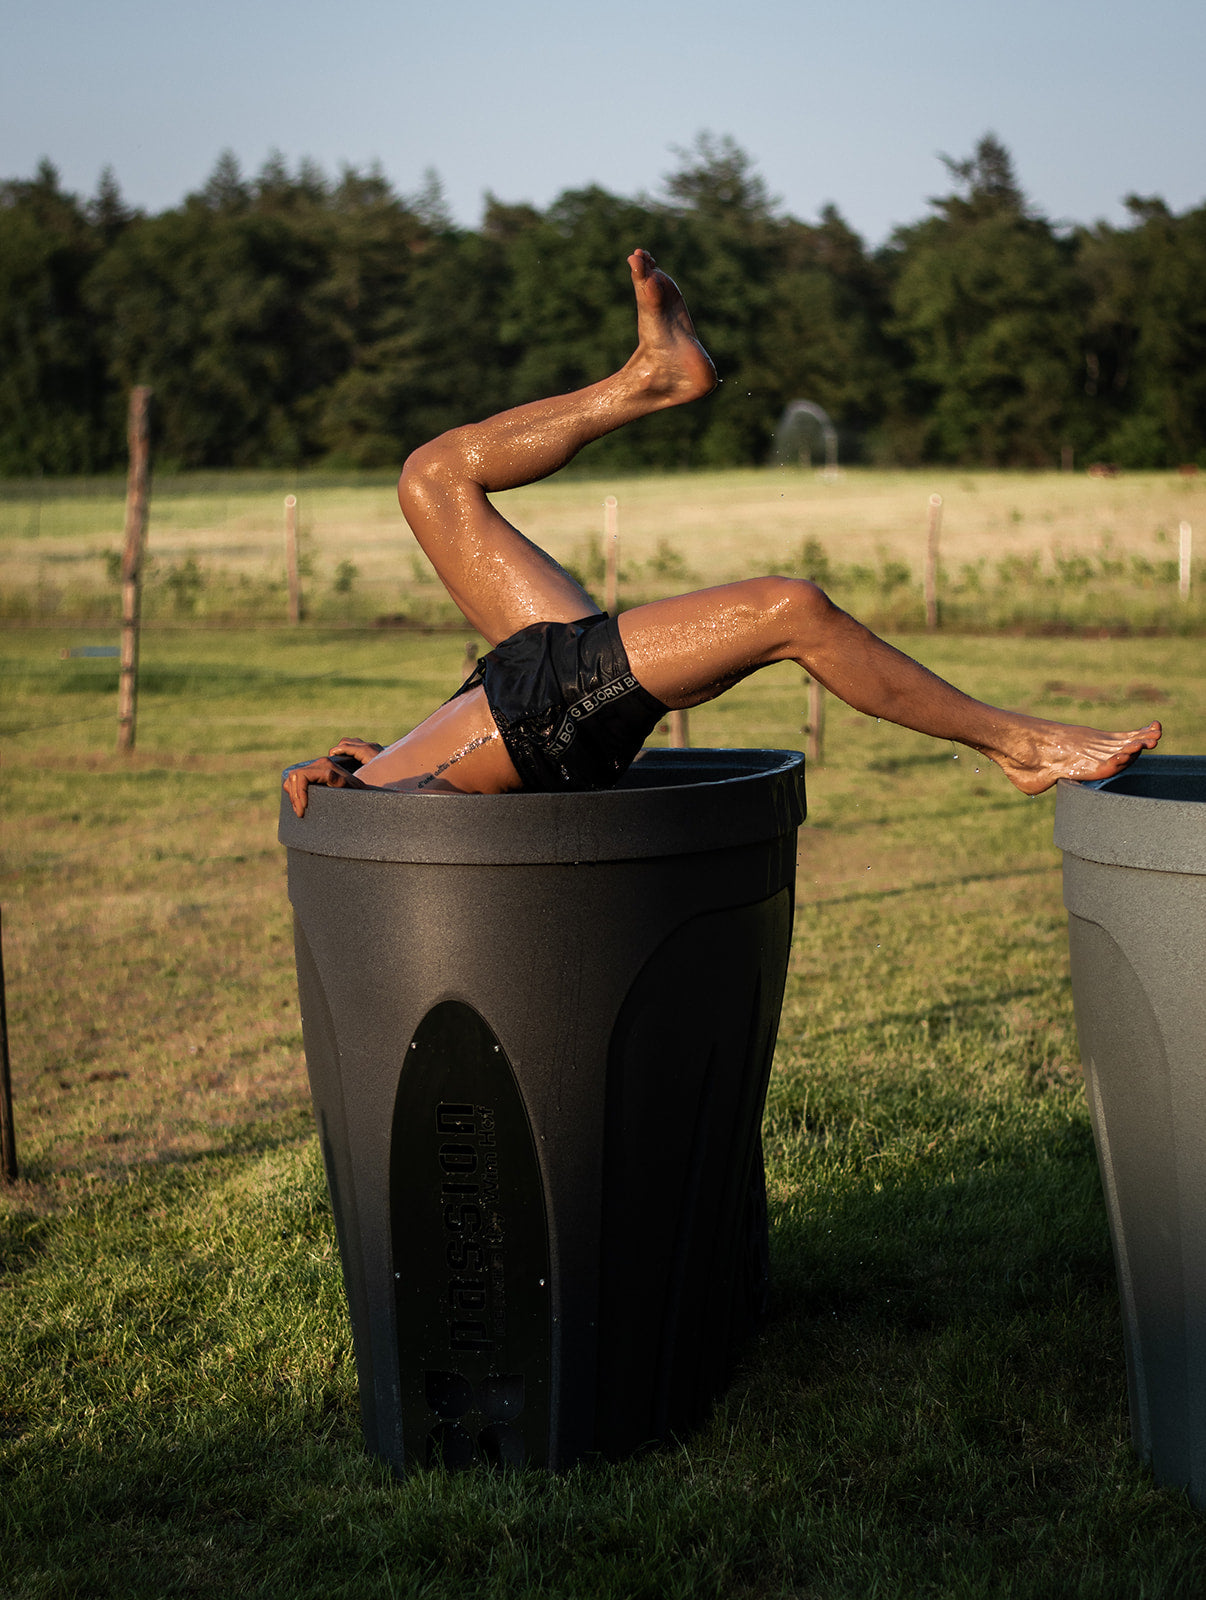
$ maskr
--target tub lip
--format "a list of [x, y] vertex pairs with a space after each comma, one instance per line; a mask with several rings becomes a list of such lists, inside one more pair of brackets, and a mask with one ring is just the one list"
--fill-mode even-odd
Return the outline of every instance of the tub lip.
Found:
[[1069, 857], [1105, 865], [1206, 876], [1206, 803], [1120, 793], [1109, 788], [1118, 778], [1143, 771], [1172, 776], [1187, 774], [1206, 776], [1206, 755], [1184, 755], [1147, 752], [1117, 777], [1088, 782], [1058, 781], [1053, 841]]
[[[349, 860], [448, 865], [576, 864], [682, 855], [762, 843], [795, 830], [806, 815], [803, 755], [798, 751], [758, 749], [647, 750], [640, 760], [645, 772], [683, 771], [687, 781], [620, 785], [613, 789], [587, 794], [512, 794], [495, 796], [404, 794], [381, 790], [312, 789], [305, 819], [297, 819], [282, 792], [278, 839], [288, 850]], [[469, 813], [481, 823], [471, 831], [465, 827]]]

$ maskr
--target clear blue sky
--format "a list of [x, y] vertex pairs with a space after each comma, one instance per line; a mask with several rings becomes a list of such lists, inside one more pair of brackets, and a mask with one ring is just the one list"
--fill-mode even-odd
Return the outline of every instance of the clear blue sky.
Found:
[[911, 0], [730, 0], [610, 0], [590, 7], [575, 0], [116, 0], [4, 0], [0, 79], [0, 177], [27, 177], [43, 155], [56, 163], [68, 188], [91, 194], [102, 167], [112, 165], [128, 201], [158, 211], [199, 187], [226, 146], [253, 172], [276, 146], [291, 165], [308, 155], [328, 170], [378, 161], [399, 191], [414, 192], [434, 166], [457, 221], [476, 224], [484, 191], [545, 206], [560, 190], [595, 182], [619, 193], [653, 192], [701, 128], [735, 137], [790, 213], [808, 220], [830, 199], [872, 244], [924, 213], [926, 197], [947, 187], [937, 152], [963, 157], [987, 129], [1006, 142], [1030, 199], [1054, 220], [1122, 220], [1122, 195], [1159, 193], [1177, 211], [1206, 199], [1206, 6], [1199, 0]]

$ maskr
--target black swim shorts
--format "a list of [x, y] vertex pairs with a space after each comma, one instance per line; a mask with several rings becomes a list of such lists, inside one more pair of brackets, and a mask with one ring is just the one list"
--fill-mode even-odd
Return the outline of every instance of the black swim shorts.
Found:
[[483, 685], [490, 710], [525, 790], [539, 792], [574, 791], [608, 788], [622, 776], [668, 708], [640, 685], [632, 674], [616, 620], [602, 613], [574, 622], [543, 622], [524, 627], [483, 656], [457, 694]]

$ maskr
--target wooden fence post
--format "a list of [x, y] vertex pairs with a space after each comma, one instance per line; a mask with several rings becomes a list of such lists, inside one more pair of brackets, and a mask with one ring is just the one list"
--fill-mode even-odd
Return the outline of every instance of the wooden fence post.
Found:
[[12, 1104], [3, 956], [2, 912], [0, 909], [0, 1169], [6, 1182], [15, 1182], [18, 1176]]
[[1182, 520], [1179, 526], [1179, 594], [1183, 602], [1189, 600], [1192, 578], [1192, 526], [1188, 521]]
[[288, 598], [288, 619], [291, 624], [298, 624], [301, 619], [301, 598], [298, 562], [296, 514], [297, 500], [295, 495], [289, 494], [284, 499], [285, 516], [284, 529]]
[[686, 709], [671, 710], [669, 721], [670, 725], [670, 747], [676, 749], [685, 749], [690, 747], [688, 713]]
[[825, 712], [825, 690], [816, 678], [809, 675], [808, 682], [807, 757], [809, 762], [819, 766], [823, 760]]
[[616, 614], [618, 595], [618, 501], [614, 495], [608, 495], [604, 502], [604, 544], [605, 572], [604, 609], [611, 617]]
[[149, 428], [149, 404], [152, 392], [148, 386], [138, 386], [131, 390], [128, 417], [128, 438], [129, 454], [124, 543], [122, 561], [122, 629], [119, 686], [117, 748], [119, 752], [130, 752], [135, 746], [143, 552], [147, 525], [150, 463]]
[[925, 570], [925, 609], [927, 630], [934, 631], [938, 625], [937, 577], [939, 541], [942, 513], [942, 496], [934, 492], [929, 498], [927, 550]]

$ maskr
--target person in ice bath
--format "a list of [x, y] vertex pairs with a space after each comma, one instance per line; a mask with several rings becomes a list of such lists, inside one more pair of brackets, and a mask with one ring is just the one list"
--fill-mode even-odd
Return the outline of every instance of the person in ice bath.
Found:
[[399, 483], [399, 503], [416, 538], [467, 621], [492, 647], [460, 690], [412, 731], [386, 747], [357, 738], [342, 738], [325, 757], [290, 770], [283, 783], [296, 815], [304, 816], [309, 785], [488, 794], [604, 788], [617, 782], [666, 711], [706, 703], [758, 668], [789, 658], [857, 710], [972, 749], [996, 763], [1019, 790], [1035, 795], [1062, 778], [1098, 780], [1118, 772], [1161, 738], [1158, 722], [1130, 732], [1106, 732], [1002, 710], [973, 699], [880, 639], [833, 603], [814, 582], [776, 576], [753, 578], [654, 602], [608, 618], [571, 575], [511, 525], [490, 503], [488, 494], [541, 480], [563, 466], [586, 444], [645, 415], [704, 397], [717, 383], [714, 366], [697, 338], [680, 290], [640, 248], [628, 258], [637, 303], [637, 350], [618, 372], [577, 392], [527, 404], [443, 434], [407, 459]]

